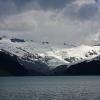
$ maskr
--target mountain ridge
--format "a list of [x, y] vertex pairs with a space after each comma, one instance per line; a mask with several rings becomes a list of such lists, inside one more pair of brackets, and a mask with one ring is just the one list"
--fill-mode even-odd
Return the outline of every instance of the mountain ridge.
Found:
[[[25, 69], [27, 73], [26, 75], [68, 75], [68, 72], [70, 76], [71, 75], [71, 71], [75, 68], [78, 69], [80, 69], [75, 66], [80, 66], [81, 69], [80, 70], [83, 68], [81, 64], [85, 62], [84, 66], [87, 66], [87, 70], [90, 65], [93, 66], [87, 62], [89, 62], [92, 63], [95, 59], [99, 57], [100, 53], [100, 46], [91, 46], [83, 45], [75, 47], [70, 48], [66, 48], [54, 47], [50, 46], [50, 43], [42, 44], [41, 43], [39, 44], [32, 42], [34, 41], [26, 42], [28, 41], [23, 41], [23, 39], [15, 39], [14, 42], [11, 41], [11, 39], [1, 39], [0, 42], [0, 53], [4, 55], [7, 55], [12, 58], [10, 59], [15, 59], [16, 62], [17, 60], [17, 64], [19, 64], [19, 66]], [[100, 66], [99, 63], [95, 62], [97, 63], [93, 65], [97, 65]], [[0, 57], [1, 60], [0, 63], [2, 63], [2, 57], [0, 55], [1, 59]], [[16, 40], [18, 41], [15, 42], [15, 40]], [[72, 74], [76, 75], [75, 74], [75, 73]], [[99, 58], [98, 61], [100, 60]], [[16, 59], [14, 58], [18, 58]], [[76, 67], [73, 67], [74, 66]], [[34, 74], [35, 73], [37, 74]], [[80, 74], [81, 76], [81, 73]]]

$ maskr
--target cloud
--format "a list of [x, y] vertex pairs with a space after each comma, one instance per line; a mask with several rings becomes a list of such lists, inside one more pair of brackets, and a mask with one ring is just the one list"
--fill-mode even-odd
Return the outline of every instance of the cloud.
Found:
[[47, 9], [60, 9], [65, 7], [65, 6], [73, 1], [76, 1], [74, 0], [35, 0], [35, 3], [36, 1], [38, 5], [39, 3], [40, 8]]
[[[2, 17], [3, 16], [7, 16], [0, 20], [0, 33], [1, 35], [3, 31], [5, 33], [3, 34], [8, 34], [12, 36], [16, 36], [25, 38], [41, 40], [45, 40], [59, 42], [69, 42], [78, 44], [85, 43], [89, 43], [87, 40], [92, 36], [94, 36], [95, 32], [100, 29], [100, 24], [99, 17], [100, 19], [100, 14], [99, 3], [97, 6], [97, 3], [92, 0], [87, 3], [86, 0], [82, 3], [81, 0], [28, 0], [6, 0], [5, 2], [2, 0], [0, 2], [2, 2], [2, 7], [1, 5], [2, 10], [0, 12]], [[12, 33], [14, 34], [9, 34]]]
[[49, 9], [60, 9], [64, 7], [68, 4], [76, 0], [13, 0], [13, 1], [17, 6], [21, 8], [22, 7], [23, 9], [23, 6], [27, 6], [27, 7], [31, 6], [35, 6], [36, 8], [36, 6], [40, 7], [40, 9], [48, 10]]
[[22, 11], [29, 9], [34, 9], [32, 8], [36, 9], [35, 8], [46, 10], [51, 9], [62, 9], [63, 8], [68, 4], [76, 0], [0, 0], [0, 15], [5, 15], [9, 14], [7, 15]]
[[[94, 21], [93, 26], [91, 21], [87, 22], [81, 22], [76, 20], [72, 21], [67, 18], [62, 17], [62, 13], [58, 13], [55, 11], [50, 11], [46, 12], [42, 10], [32, 10], [20, 14], [8, 16], [0, 25], [1, 30], [9, 31], [15, 34], [18, 33], [20, 33], [15, 36], [23, 36], [25, 38], [35, 39], [40, 40], [40, 41], [45, 39], [50, 41], [61, 42], [73, 42], [82, 43], [87, 34], [87, 37], [89, 33], [92, 32], [94, 33], [94, 31], [96, 28], [97, 30], [99, 25], [95, 22]], [[28, 34], [23, 34], [23, 32], [27, 33]], [[22, 35], [21, 33], [22, 32]]]
[[3, 17], [4, 17], [13, 13], [16, 13], [16, 7], [14, 3], [10, 0], [5, 0], [7, 1], [3, 0], [0, 0], [0, 18]]
[[98, 14], [98, 8], [96, 4], [85, 4], [81, 6], [78, 13], [79, 13], [79, 17], [84, 20], [85, 19], [90, 19], [94, 17]]
[[66, 17], [72, 20], [78, 20], [83, 21], [87, 20], [87, 21], [92, 19], [92, 20], [98, 17], [100, 13], [99, 11], [100, 11], [99, 7], [100, 5], [95, 2], [94, 2], [91, 0], [88, 1], [90, 2], [86, 2], [86, 0], [84, 0], [84, 2], [79, 1], [81, 0], [77, 0], [77, 1], [71, 4], [70, 4], [64, 8], [63, 13], [65, 16]]

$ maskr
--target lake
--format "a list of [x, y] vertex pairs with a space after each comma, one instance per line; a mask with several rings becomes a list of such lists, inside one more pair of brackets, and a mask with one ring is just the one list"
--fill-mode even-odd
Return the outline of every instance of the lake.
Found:
[[28, 76], [30, 77], [0, 77], [0, 100], [100, 100], [100, 76], [30, 76], [32, 77]]

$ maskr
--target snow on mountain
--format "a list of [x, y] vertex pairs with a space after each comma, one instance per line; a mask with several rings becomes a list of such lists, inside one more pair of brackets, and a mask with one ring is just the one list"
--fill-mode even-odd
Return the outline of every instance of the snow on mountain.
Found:
[[68, 64], [66, 65], [78, 62], [84, 60], [88, 60], [93, 58], [99, 55], [100, 55], [100, 46], [93, 46], [83, 45], [75, 47], [69, 48], [65, 47], [67, 48], [62, 48], [58, 46], [53, 46], [55, 45], [48, 43], [50, 42], [42, 42], [38, 43], [40, 42], [28, 41], [24, 41], [16, 39], [12, 41], [10, 40], [12, 39], [2, 38], [4, 39], [0, 39], [0, 48], [1, 50], [5, 50], [11, 53], [12, 54], [16, 55], [21, 59], [23, 59], [27, 61], [28, 63], [28, 61], [34, 63], [34, 61], [39, 61], [49, 66], [50, 69], [53, 69], [57, 67], [58, 66]]

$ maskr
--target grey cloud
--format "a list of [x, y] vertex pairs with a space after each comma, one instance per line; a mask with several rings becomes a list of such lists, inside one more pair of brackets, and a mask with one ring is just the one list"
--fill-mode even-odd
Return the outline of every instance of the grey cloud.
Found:
[[77, 20], [81, 21], [86, 20], [91, 20], [92, 19], [93, 21], [93, 18], [96, 18], [94, 17], [99, 15], [99, 8], [97, 4], [95, 3], [90, 3], [88, 4], [84, 4], [80, 6], [77, 4], [70, 4], [67, 6], [66, 7], [63, 13], [65, 17], [66, 17], [72, 20]]
[[[98, 7], [96, 4], [97, 3], [92, 3], [79, 5], [74, 3], [75, 0], [0, 0], [0, 18], [12, 14], [12, 16], [8, 16], [7, 18], [4, 18], [2, 22], [0, 20], [0, 30], [9, 32], [8, 34], [12, 36], [13, 34], [9, 33], [11, 32], [13, 33], [14, 31], [14, 35], [18, 36], [22, 35], [24, 39], [25, 38], [30, 37], [28, 38], [33, 38], [37, 37], [39, 41], [40, 39], [41, 41], [40, 37], [44, 39], [44, 37], [46, 37], [52, 41], [52, 40], [56, 41], [60, 41], [73, 42], [82, 43], [86, 37], [87, 36], [93, 35], [94, 32], [100, 28], [99, 14]], [[95, 20], [92, 19], [96, 16], [97, 16], [97, 19]], [[56, 9], [60, 12], [59, 13], [55, 11]], [[53, 16], [55, 17], [50, 17]], [[27, 32], [26, 34], [24, 33]], [[63, 16], [64, 14], [64, 18]], [[19, 31], [19, 35], [18, 33]]]
[[71, 3], [77, 0], [0, 0], [0, 17], [2, 17], [3, 15], [3, 17], [11, 14], [15, 14], [19, 13], [24, 12], [27, 10], [38, 8], [38, 9], [49, 10], [59, 9], [62, 10], [63, 8], [67, 8], [66, 9], [64, 12], [64, 16], [65, 14], [67, 18], [68, 17], [73, 19], [77, 18], [75, 19], [82, 19], [84, 20], [93, 18], [98, 12], [98, 8], [96, 4], [95, 3], [93, 4], [94, 3], [88, 4], [83, 4], [82, 6], [78, 6], [76, 3], [76, 5]]
[[78, 15], [78, 6], [75, 4], [69, 4], [69, 5], [65, 7], [67, 8], [64, 8], [63, 14], [65, 18], [68, 18], [72, 20], [77, 19]]
[[66, 4], [68, 4], [76, 0], [12, 0], [19, 8], [24, 6], [28, 4], [30, 5], [31, 4], [34, 6], [36, 4], [42, 9], [46, 10], [49, 9], [60, 9], [66, 6]]
[[5, 1], [1, 0], [0, 1], [0, 17], [3, 17], [10, 14], [15, 13], [16, 13], [16, 7], [14, 3], [10, 0], [3, 0]]
[[76, 0], [34, 0], [42, 7], [40, 8], [47, 9], [59, 9], [63, 8], [68, 4]]
[[98, 8], [96, 4], [87, 4], [83, 5], [79, 10], [78, 13], [80, 18], [83, 19], [90, 19], [97, 15], [98, 13]]
[[15, 14], [27, 11], [28, 10], [35, 9], [36, 8], [45, 10], [49, 10], [54, 9], [52, 10], [57, 9], [62, 9], [63, 8], [68, 4], [76, 0], [0, 0], [0, 18], [8, 15]]

